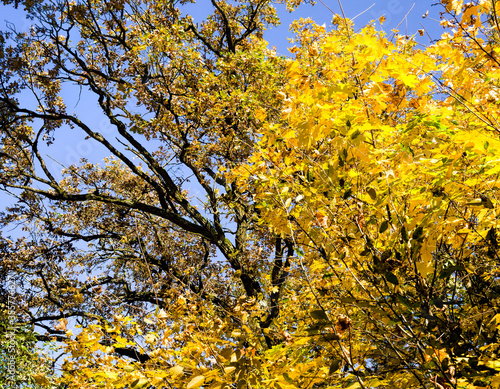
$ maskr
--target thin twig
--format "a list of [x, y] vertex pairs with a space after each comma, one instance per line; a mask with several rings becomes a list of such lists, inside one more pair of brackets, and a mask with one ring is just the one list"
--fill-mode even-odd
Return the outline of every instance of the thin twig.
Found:
[[410, 9], [403, 18], [397, 26], [396, 26], [388, 40], [391, 40], [395, 33], [394, 31], [397, 30], [402, 23], [408, 16], [410, 12], [411, 12], [415, 5], [415, 3], [413, 3], [412, 7]]
[[376, 3], [373, 3], [373, 4], [363, 11], [352, 18], [351, 19], [351, 20], [355, 20], [358, 17], [365, 13], [370, 9], [376, 5]]

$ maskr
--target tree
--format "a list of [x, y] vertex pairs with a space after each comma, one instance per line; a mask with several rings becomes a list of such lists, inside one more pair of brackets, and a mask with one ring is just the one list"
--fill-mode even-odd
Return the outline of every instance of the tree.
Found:
[[[255, 210], [252, 198], [224, 178], [224, 172], [247, 160], [258, 134], [257, 108], [265, 108], [278, 117], [282, 96], [276, 92], [283, 83], [284, 59], [277, 56], [262, 39], [263, 29], [278, 22], [273, 5], [266, 0], [232, 2], [212, 1], [213, 13], [199, 26], [181, 12], [184, 1], [131, 0], [66, 2], [56, 1], [22, 2], [34, 24], [30, 32], [5, 31], [0, 34], [0, 125], [1, 131], [0, 180], [3, 190], [18, 200], [2, 214], [3, 227], [21, 226], [32, 235], [3, 238], [2, 269], [20, 275], [16, 296], [19, 322], [36, 327], [38, 340], [56, 340], [66, 352], [62, 380], [74, 387], [173, 385], [196, 387], [204, 381], [214, 387], [233, 375], [254, 381], [242, 353], [261, 353], [277, 341], [265, 331], [278, 314], [279, 287], [288, 274], [281, 266], [294, 255], [290, 243], [269, 233], [252, 220]], [[51, 158], [67, 134], [109, 154], [102, 164], [84, 159], [68, 166]], [[88, 110], [101, 112], [107, 123], [106, 132], [94, 126]], [[79, 108], [79, 94], [89, 105]], [[197, 196], [189, 196], [187, 188], [196, 189]], [[223, 370], [233, 362], [234, 372]]]
[[[288, 62], [288, 83], [281, 121], [268, 120], [253, 157], [234, 172], [234, 179], [253, 193], [259, 213], [275, 234], [292, 241], [299, 257], [294, 263], [302, 278], [289, 279], [286, 294], [303, 303], [298, 307], [288, 306], [288, 315], [298, 318], [292, 338], [309, 337], [310, 341], [290, 346], [290, 356], [281, 372], [296, 381], [298, 371], [330, 372], [324, 379], [327, 387], [497, 388], [500, 384], [498, 357], [499, 282], [498, 209], [498, 158], [500, 126], [498, 122], [498, 2], [444, 2], [443, 26], [453, 29], [428, 48], [420, 49], [415, 39], [395, 34], [388, 36], [369, 26], [355, 33], [351, 21], [336, 17], [337, 27], [332, 32], [307, 20], [296, 24], [298, 35], [295, 60]], [[307, 353], [316, 338], [316, 356]], [[264, 111], [260, 120], [267, 121]]]
[[[498, 387], [498, 249], [496, 233], [496, 179], [495, 150], [499, 149], [496, 101], [498, 77], [496, 17], [499, 7], [485, 2], [463, 5], [446, 1], [444, 23], [457, 30], [421, 51], [413, 38], [384, 35], [369, 25], [356, 34], [350, 21], [336, 15], [332, 32], [307, 20], [296, 22], [295, 61], [277, 56], [262, 39], [262, 30], [279, 22], [272, 4], [266, 0], [212, 1], [213, 13], [199, 26], [181, 12], [184, 1], [131, 0], [70, 2], [56, 0], [22, 3], [35, 23], [30, 32], [5, 31], [0, 36], [0, 184], [17, 202], [0, 215], [4, 227], [22, 225], [27, 233], [20, 237], [2, 237], [2, 273], [15, 273], [18, 322], [37, 328], [36, 339], [58, 341], [65, 356], [59, 381], [68, 387], [274, 388], [395, 387]], [[49, 157], [67, 133], [110, 155], [99, 164], [86, 159], [62, 168]], [[96, 128], [88, 108], [102, 112], [107, 128]], [[87, 105], [79, 109], [79, 92]], [[291, 9], [301, 1], [287, 1]]]

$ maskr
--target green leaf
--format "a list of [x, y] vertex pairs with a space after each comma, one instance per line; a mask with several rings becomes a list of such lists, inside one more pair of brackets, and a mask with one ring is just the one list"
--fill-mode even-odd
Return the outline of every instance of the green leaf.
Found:
[[288, 374], [289, 373], [284, 372], [286, 373], [283, 373], [283, 377], [287, 383], [288, 382], [290, 384], [294, 384], [294, 382], [290, 377]]
[[431, 304], [435, 306], [439, 309], [442, 309], [444, 306], [444, 304], [442, 300], [438, 298], [437, 298], [433, 300], [432, 299]]
[[343, 303], [356, 303], [357, 301], [358, 300], [352, 297], [343, 297], [339, 300]]
[[365, 247], [363, 251], [359, 254], [362, 256], [368, 256], [371, 252], [368, 247]]
[[322, 310], [315, 310], [310, 312], [311, 317], [314, 319], [322, 321], [329, 321], [328, 317], [324, 311]]
[[390, 258], [392, 255], [392, 251], [393, 250], [389, 249], [385, 251], [384, 251], [381, 256], [381, 259], [379, 259], [383, 262]]
[[414, 240], [418, 240], [422, 237], [423, 233], [423, 228], [422, 226], [418, 226], [414, 231], [412, 235], [412, 237]]
[[403, 242], [407, 242], [408, 241], [408, 237], [407, 232], [405, 226], [402, 226], [401, 231], [401, 240], [402, 238]]
[[439, 276], [440, 279], [445, 279], [449, 277], [452, 274], [457, 271], [461, 271], [466, 269], [463, 266], [455, 265], [442, 270]]
[[401, 295], [397, 295], [396, 298], [404, 305], [409, 308], [413, 308], [413, 304], [410, 301], [410, 300], [405, 297]]
[[337, 334], [333, 333], [325, 333], [327, 334], [323, 334], [323, 339], [327, 341], [336, 341], [340, 339], [340, 338]]
[[389, 225], [388, 221], [384, 220], [381, 224], [380, 226], [379, 233], [383, 233], [384, 232], [388, 229]]
[[353, 140], [357, 138], [361, 133], [361, 131], [359, 130], [355, 130], [351, 135], [351, 139]]
[[375, 201], [377, 197], [377, 195], [375, 189], [374, 189], [370, 187], [367, 190], [367, 192], [371, 199]]
[[385, 275], [386, 280], [391, 283], [395, 285], [399, 285], [398, 279], [397, 278], [393, 273], [389, 272], [388, 271]]
[[486, 208], [490, 209], [494, 209], [494, 206], [492, 202], [489, 198], [485, 198], [487, 199], [483, 199], [483, 206]]
[[335, 359], [331, 364], [329, 368], [329, 375], [331, 375], [341, 367], [342, 361], [341, 359]]

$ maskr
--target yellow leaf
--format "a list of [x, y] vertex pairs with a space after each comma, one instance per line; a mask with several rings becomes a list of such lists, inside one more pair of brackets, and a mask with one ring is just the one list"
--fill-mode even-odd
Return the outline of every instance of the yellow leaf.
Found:
[[57, 330], [62, 331], [66, 331], [66, 327], [68, 323], [68, 320], [65, 318], [63, 318], [59, 320], [59, 324], [57, 324], [54, 328]]
[[157, 336], [153, 333], [148, 333], [145, 337], [146, 342], [148, 343], [152, 343], [156, 342], [157, 338]]
[[37, 373], [32, 376], [35, 381], [38, 385], [49, 385], [50, 383], [47, 379], [44, 373]]
[[146, 386], [149, 382], [150, 381], [146, 378], [139, 378], [131, 383], [131, 385], [132, 389], [140, 389]]
[[255, 111], [255, 116], [258, 120], [263, 121], [267, 118], [267, 115], [265, 110], [261, 108], [260, 108]]
[[186, 388], [188, 389], [192, 389], [200, 387], [204, 383], [205, 379], [206, 378], [202, 375], [194, 377], [189, 383], [188, 383]]
[[105, 371], [104, 373], [107, 378], [112, 380], [116, 380], [118, 377], [118, 373], [111, 371]]
[[485, 365], [496, 370], [500, 370], [500, 361], [498, 360], [497, 360], [486, 361]]
[[168, 316], [167, 316], [166, 312], [162, 309], [160, 309], [158, 314], [157, 316], [158, 320], [166, 320]]
[[78, 293], [74, 295], [73, 298], [76, 303], [79, 304], [83, 303], [83, 298], [82, 294]]
[[421, 252], [421, 260], [416, 263], [416, 267], [418, 272], [421, 276], [425, 278], [428, 274], [434, 270], [432, 254], [435, 248], [435, 241], [426, 239], [422, 247]]
[[424, 261], [420, 261], [416, 263], [416, 267], [419, 274], [424, 278], [430, 273], [433, 271], [433, 267], [431, 262]]
[[415, 75], [411, 74], [407, 74], [405, 75], [400, 75], [399, 78], [404, 84], [411, 88], [415, 87], [417, 84], [419, 80], [418, 79]]
[[182, 374], [184, 369], [183, 368], [182, 366], [177, 365], [169, 369], [169, 372], [174, 376], [176, 376]]

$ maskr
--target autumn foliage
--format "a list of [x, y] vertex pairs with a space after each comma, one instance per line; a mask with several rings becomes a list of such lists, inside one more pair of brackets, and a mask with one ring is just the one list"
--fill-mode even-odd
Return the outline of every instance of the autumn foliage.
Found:
[[[1, 273], [16, 276], [19, 327], [31, 326], [36, 339], [55, 342], [62, 355], [58, 375], [36, 377], [39, 385], [75, 388], [456, 388], [500, 388], [500, 307], [498, 214], [500, 163], [499, 85], [500, 79], [500, 1], [442, 1], [444, 35], [425, 48], [417, 38], [380, 32], [371, 24], [357, 30], [351, 20], [335, 14], [331, 29], [300, 18], [291, 27], [296, 35], [291, 58], [279, 57], [262, 38], [262, 32], [279, 21], [270, 1], [212, 1], [213, 14], [198, 26], [170, 1], [120, 1], [24, 4], [39, 26], [25, 34], [3, 33], [0, 37], [0, 123], [1, 127], [0, 184], [18, 201], [2, 214], [3, 226], [24, 225], [26, 232], [21, 238], [2, 237]], [[47, 156], [65, 130], [78, 132], [111, 155], [102, 162], [84, 160], [64, 168], [61, 179]], [[86, 90], [113, 131], [105, 133], [93, 127], [84, 112], [72, 112], [65, 105], [65, 89], [73, 85]], [[290, 10], [301, 2], [287, 1]]]

